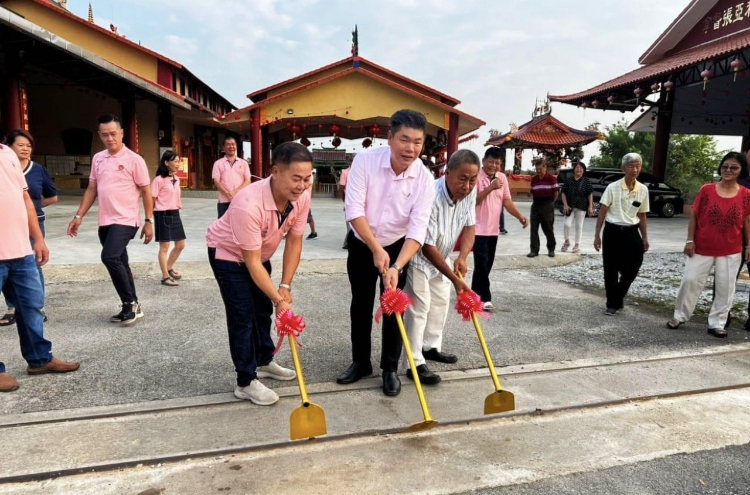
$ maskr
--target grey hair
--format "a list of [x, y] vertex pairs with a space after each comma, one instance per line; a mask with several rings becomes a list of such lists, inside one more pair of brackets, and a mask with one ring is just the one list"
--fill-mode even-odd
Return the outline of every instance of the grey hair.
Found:
[[474, 152], [467, 149], [461, 149], [452, 154], [446, 166], [446, 170], [455, 171], [462, 165], [466, 164], [475, 165], [479, 167], [481, 166], [479, 156]]
[[633, 152], [632, 152], [623, 156], [622, 161], [622, 165], [620, 166], [624, 167], [631, 163], [638, 163], [642, 164], [643, 162], [641, 155], [637, 153]]

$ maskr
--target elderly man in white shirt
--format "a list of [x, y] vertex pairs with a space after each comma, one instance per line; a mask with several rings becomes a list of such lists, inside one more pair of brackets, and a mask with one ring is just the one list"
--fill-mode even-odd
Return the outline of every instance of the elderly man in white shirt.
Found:
[[[467, 269], [466, 260], [474, 243], [476, 216], [476, 188], [480, 167], [480, 158], [471, 150], [458, 150], [449, 159], [445, 175], [435, 182], [435, 196], [424, 244], [409, 264], [405, 289], [413, 298], [414, 304], [404, 316], [418, 376], [423, 384], [438, 384], [442, 379], [427, 367], [426, 360], [455, 364], [458, 358], [454, 355], [442, 352], [442, 338], [449, 307], [451, 282], [458, 293], [471, 289], [458, 275], [465, 276]], [[451, 268], [449, 264], [449, 256], [462, 233], [460, 252]], [[413, 379], [410, 368], [406, 377]]]
[[[647, 229], [647, 214], [650, 210], [648, 188], [636, 180], [642, 168], [642, 157], [636, 153], [627, 153], [622, 160], [622, 167], [625, 177], [608, 185], [600, 200], [600, 209], [596, 225], [594, 244], [596, 251], [602, 250], [602, 256], [606, 297], [606, 306], [605, 315], [614, 316], [616, 312], [624, 307], [624, 299], [630, 286], [637, 276], [643, 261], [644, 254], [649, 248]], [[599, 236], [604, 224], [603, 237]]]

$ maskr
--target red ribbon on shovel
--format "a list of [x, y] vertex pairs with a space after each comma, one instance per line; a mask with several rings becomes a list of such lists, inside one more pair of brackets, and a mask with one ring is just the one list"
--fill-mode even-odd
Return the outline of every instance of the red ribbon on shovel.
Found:
[[463, 321], [470, 321], [472, 318], [472, 312], [488, 320], [491, 315], [483, 310], [483, 304], [480, 296], [473, 291], [469, 290], [470, 291], [464, 291], [457, 295], [457, 302], [455, 308], [457, 312], [461, 315]]
[[[290, 310], [285, 310], [278, 314], [275, 320], [275, 324], [279, 338], [277, 345], [274, 351], [274, 355], [278, 353], [283, 343], [284, 339], [287, 335], [292, 335], [296, 338], [299, 337], [302, 332], [306, 327], [306, 323], [301, 315], [297, 315]], [[298, 341], [298, 346], [302, 348], [302, 346]]]
[[389, 315], [398, 314], [403, 314], [407, 311], [408, 307], [414, 305], [409, 295], [400, 289], [387, 288], [382, 295], [380, 299], [381, 305], [378, 309], [375, 316], [375, 322], [380, 323], [383, 314]]

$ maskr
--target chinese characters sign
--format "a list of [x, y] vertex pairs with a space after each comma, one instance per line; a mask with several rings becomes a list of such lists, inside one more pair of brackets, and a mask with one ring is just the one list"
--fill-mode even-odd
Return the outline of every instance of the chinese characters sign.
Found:
[[[750, 1], [743, 1], [714, 12], [707, 16], [703, 21], [703, 31], [705, 35], [713, 31], [737, 31], [734, 29], [730, 29], [735, 23], [750, 24]], [[730, 34], [728, 32], [722, 34]]]

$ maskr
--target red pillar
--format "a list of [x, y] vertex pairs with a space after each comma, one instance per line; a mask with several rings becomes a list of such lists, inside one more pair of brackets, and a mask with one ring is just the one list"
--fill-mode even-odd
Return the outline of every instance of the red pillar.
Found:
[[654, 152], [652, 164], [652, 175], [656, 176], [659, 180], [664, 181], [666, 169], [668, 149], [672, 122], [674, 95], [664, 102], [659, 110], [656, 129]]
[[448, 138], [447, 149], [447, 159], [449, 159], [452, 155], [458, 148], [458, 134], [459, 116], [454, 113], [450, 113], [449, 120]]
[[135, 98], [130, 97], [121, 102], [122, 120], [122, 124], [124, 131], [124, 143], [128, 148], [137, 153], [139, 153], [137, 116], [136, 113]]
[[[250, 111], [250, 132], [249, 137], [251, 145], [251, 174], [257, 177], [263, 177], [262, 170], [262, 149], [260, 123], [260, 112], [257, 108]], [[255, 177], [253, 180], [257, 180]]]
[[20, 81], [16, 77], [12, 77], [6, 80], [2, 86], [2, 105], [0, 108], [0, 126], [5, 132], [15, 129], [22, 128], [23, 124], [22, 112], [21, 91]]
[[270, 135], [269, 131], [270, 129], [269, 125], [261, 127], [261, 143], [262, 159], [263, 177], [269, 176], [271, 171], [271, 150]]

